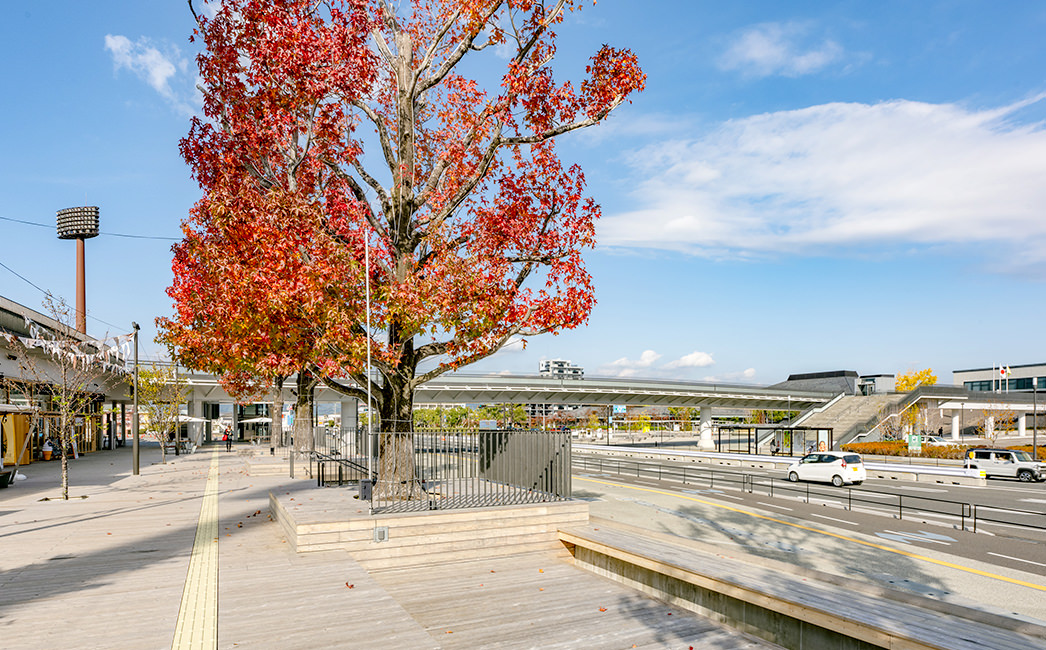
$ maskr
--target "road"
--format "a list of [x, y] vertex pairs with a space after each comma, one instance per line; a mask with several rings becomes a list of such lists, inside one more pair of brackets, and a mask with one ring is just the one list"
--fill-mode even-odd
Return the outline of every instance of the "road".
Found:
[[[680, 466], [625, 460], [618, 464], [604, 458], [601, 467], [579, 456], [575, 461], [575, 472], [578, 478], [646, 488], [689, 497], [713, 499], [756, 512], [775, 513], [813, 525], [823, 525], [868, 535], [884, 544], [905, 549], [934, 549], [989, 565], [1046, 576], [1046, 485], [993, 480], [988, 487], [980, 487], [870, 480], [854, 488], [835, 488], [829, 485], [787, 482], [785, 472], [747, 468], [698, 472], [687, 466], [685, 486]], [[1015, 507], [1030, 514], [1011, 512]]]

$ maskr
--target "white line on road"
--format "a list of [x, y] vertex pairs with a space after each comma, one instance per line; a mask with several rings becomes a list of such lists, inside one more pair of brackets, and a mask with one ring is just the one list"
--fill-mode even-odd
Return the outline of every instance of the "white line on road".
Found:
[[940, 493], [949, 492], [946, 489], [930, 488], [912, 486], [900, 485], [893, 485], [892, 487], [899, 489], [914, 491], [929, 492]]
[[883, 531], [892, 535], [898, 535], [915, 540], [919, 541], [935, 543], [946, 545], [950, 545], [950, 543], [939, 538], [950, 539], [946, 537], [933, 534], [929, 534], [922, 531], [919, 533], [908, 533], [889, 530]]
[[811, 516], [829, 520], [837, 522], [855, 526], [859, 526], [859, 523], [840, 519], [818, 514], [811, 513]]
[[757, 504], [766, 506], [776, 508], [787, 511], [792, 511], [795, 509], [775, 504], [763, 502], [757, 502]]
[[739, 496], [723, 493], [715, 494], [715, 498], [729, 498], [739, 500], [744, 500], [744, 498]]
[[1046, 500], [1042, 499], [1039, 499], [1027, 498], [1025, 499], [1020, 499], [1018, 500], [1022, 502], [1035, 503], [1046, 504]]
[[1031, 564], [1039, 566], [1046, 567], [1046, 564], [1041, 563], [1010, 556], [1000, 554], [992, 552], [987, 553], [994, 556], [1012, 560]]

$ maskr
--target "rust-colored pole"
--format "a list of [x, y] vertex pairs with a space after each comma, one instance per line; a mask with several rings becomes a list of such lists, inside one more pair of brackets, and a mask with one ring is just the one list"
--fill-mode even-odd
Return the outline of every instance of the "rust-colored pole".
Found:
[[85, 243], [83, 238], [77, 238], [77, 261], [76, 280], [77, 284], [76, 293], [76, 327], [79, 332], [87, 334], [85, 298]]

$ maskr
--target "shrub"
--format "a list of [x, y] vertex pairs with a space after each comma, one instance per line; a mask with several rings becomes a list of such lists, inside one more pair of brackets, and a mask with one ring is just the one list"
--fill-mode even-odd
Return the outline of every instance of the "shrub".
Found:
[[[1046, 461], [1046, 449], [1043, 445], [1039, 445], [1037, 449], [1037, 460]], [[1032, 445], [1023, 445], [1021, 446], [1017, 446], [1009, 447], [1009, 449], [1027, 451], [1030, 455], [1032, 452]]]
[[[930, 458], [953, 459], [963, 459], [967, 445], [927, 446], [923, 446], [921, 453], [909, 453], [907, 443], [903, 441], [875, 441], [873, 442], [852, 443], [841, 446], [843, 450], [868, 455], [897, 456], [908, 456]], [[1040, 453], [1044, 451], [1040, 448]]]

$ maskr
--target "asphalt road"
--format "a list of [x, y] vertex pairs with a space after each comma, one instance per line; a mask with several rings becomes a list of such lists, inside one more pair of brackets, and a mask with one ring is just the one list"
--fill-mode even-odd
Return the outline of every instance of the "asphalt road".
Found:
[[606, 481], [684, 495], [710, 498], [767, 513], [778, 513], [813, 525], [825, 525], [869, 535], [893, 547], [933, 549], [986, 564], [1046, 576], [1046, 485], [994, 480], [986, 487], [875, 480], [848, 489], [812, 483], [788, 483], [785, 472], [743, 468], [700, 473], [689, 467], [684, 485], [677, 467], [647, 463], [637, 468], [635, 461], [624, 460], [619, 467], [604, 459], [603, 472], [575, 465], [575, 474], [582, 478]]

